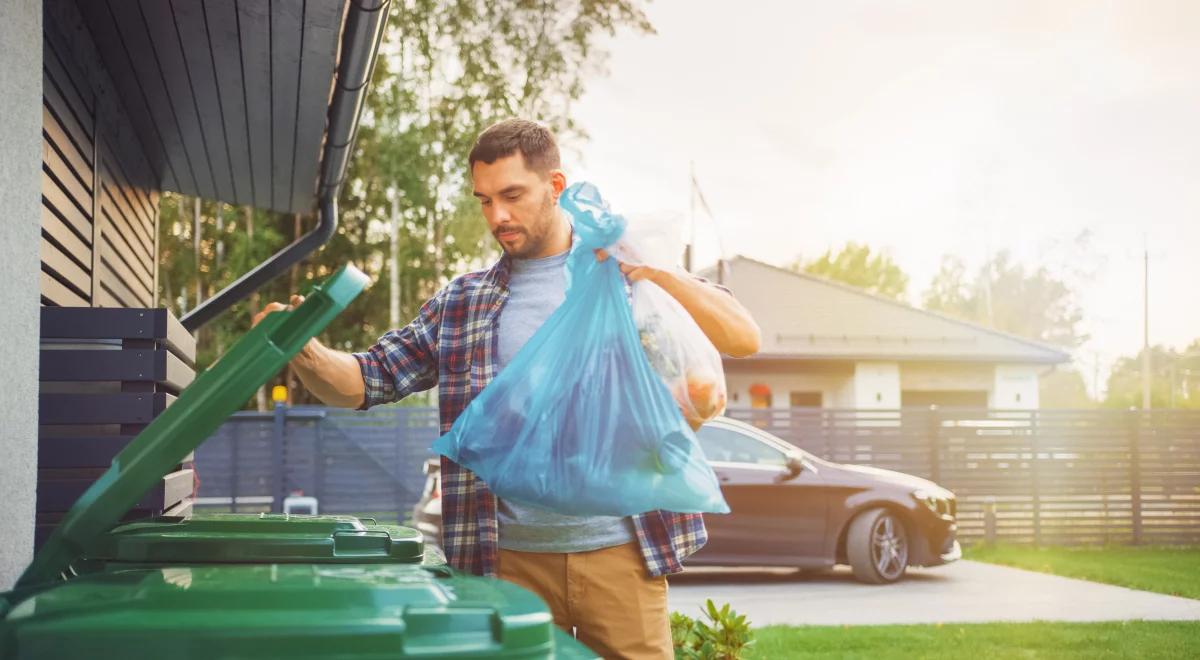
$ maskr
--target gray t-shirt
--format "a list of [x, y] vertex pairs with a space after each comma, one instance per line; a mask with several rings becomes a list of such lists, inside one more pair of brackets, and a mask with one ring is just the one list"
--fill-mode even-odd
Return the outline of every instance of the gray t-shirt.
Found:
[[[497, 514], [499, 529], [499, 546], [504, 549], [531, 552], [579, 552], [621, 545], [635, 540], [635, 533], [631, 519], [611, 516], [569, 516], [537, 507], [499, 499]], [[499, 366], [502, 371], [564, 299], [566, 283], [565, 265], [568, 252], [559, 255], [531, 260], [514, 259], [509, 284], [509, 297], [500, 314], [498, 332], [498, 350]]]

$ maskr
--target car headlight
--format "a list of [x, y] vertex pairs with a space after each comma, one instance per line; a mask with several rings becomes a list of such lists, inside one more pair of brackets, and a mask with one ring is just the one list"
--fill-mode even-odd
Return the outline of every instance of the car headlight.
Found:
[[953, 496], [949, 493], [945, 491], [935, 491], [927, 489], [917, 489], [912, 492], [912, 497], [923, 504], [936, 514], [940, 516], [953, 516], [953, 509], [951, 503]]

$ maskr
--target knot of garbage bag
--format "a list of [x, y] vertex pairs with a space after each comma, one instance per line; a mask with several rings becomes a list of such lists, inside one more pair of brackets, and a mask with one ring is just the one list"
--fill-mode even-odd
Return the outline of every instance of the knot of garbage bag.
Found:
[[591, 250], [605, 248], [615, 243], [624, 232], [627, 222], [623, 216], [613, 213], [595, 185], [587, 182], [579, 182], [570, 186], [562, 193], [559, 203], [574, 218], [574, 230], [580, 241], [580, 247]]

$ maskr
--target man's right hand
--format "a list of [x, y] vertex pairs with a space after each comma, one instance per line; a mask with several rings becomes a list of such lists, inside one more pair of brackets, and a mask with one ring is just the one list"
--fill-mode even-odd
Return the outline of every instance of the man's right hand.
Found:
[[[363, 404], [365, 392], [365, 386], [358, 361], [350, 354], [325, 347], [312, 337], [290, 362], [294, 372], [313, 395], [328, 405], [340, 407], [357, 408]], [[275, 312], [292, 310], [305, 301], [304, 296], [292, 295], [288, 305], [277, 302], [268, 303], [252, 317], [252, 327], [257, 325], [268, 315]]]
[[294, 294], [290, 298], [290, 304], [286, 306], [278, 302], [270, 302], [252, 317], [252, 327], [256, 326], [264, 318], [270, 313], [280, 311], [287, 311], [293, 309], [301, 304], [305, 300], [304, 296]]

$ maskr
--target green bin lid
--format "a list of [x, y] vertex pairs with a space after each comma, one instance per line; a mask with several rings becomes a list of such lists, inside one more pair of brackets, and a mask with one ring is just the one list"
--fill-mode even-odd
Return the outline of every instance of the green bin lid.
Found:
[[505, 581], [475, 577], [448, 568], [405, 564], [341, 565], [303, 564], [242, 564], [143, 568], [85, 575], [40, 591], [14, 605], [0, 624], [0, 657], [15, 658], [227, 657], [252, 658], [480, 658], [535, 659], [596, 658], [595, 654], [560, 632], [543, 602], [529, 591]]
[[23, 587], [51, 581], [65, 574], [71, 565], [99, 541], [152, 485], [216, 430], [223, 421], [245, 403], [263, 383], [274, 375], [364, 289], [369, 278], [353, 266], [348, 264], [317, 286], [297, 309], [270, 314], [233, 345], [216, 363], [203, 373], [114, 459], [112, 465], [91, 487], [80, 496], [16, 583]]
[[373, 563], [377, 562], [422, 563], [424, 546], [421, 533], [412, 528], [364, 523], [356, 517], [329, 515], [261, 514], [194, 514], [189, 517], [161, 517], [124, 524], [101, 536], [86, 557], [93, 562], [120, 564], [284, 563]]

